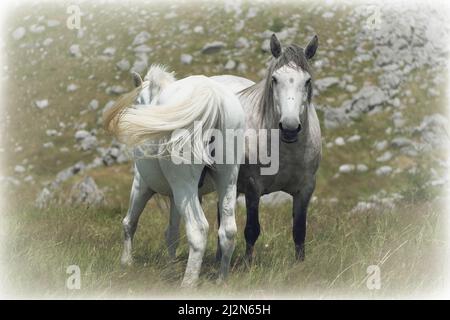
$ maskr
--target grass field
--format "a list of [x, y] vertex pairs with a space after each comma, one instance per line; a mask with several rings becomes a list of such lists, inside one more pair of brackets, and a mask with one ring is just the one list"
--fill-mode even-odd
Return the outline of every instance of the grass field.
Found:
[[[169, 262], [164, 239], [168, 216], [166, 199], [158, 197], [150, 201], [141, 219], [134, 243], [135, 266], [128, 268], [120, 266], [122, 243], [121, 220], [126, 212], [132, 175], [129, 164], [100, 167], [87, 172], [105, 192], [107, 204], [98, 208], [71, 207], [64, 204], [71, 186], [84, 176], [75, 176], [64, 183], [55, 202], [41, 210], [34, 206], [35, 195], [61, 170], [81, 160], [87, 163], [95, 157], [95, 151], [80, 151], [75, 146], [74, 134], [82, 123], [89, 129], [97, 129], [100, 146], [107, 146], [110, 142], [98, 123], [101, 111], [83, 112], [91, 99], [97, 99], [101, 107], [116, 97], [105, 93], [105, 86], [118, 85], [131, 88], [129, 73], [118, 71], [114, 64], [122, 58], [135, 59], [130, 45], [137, 33], [145, 29], [152, 34], [150, 62], [167, 63], [180, 77], [200, 73], [211, 75], [224, 73], [223, 66], [230, 58], [249, 66], [246, 72], [226, 71], [256, 80], [268, 56], [261, 51], [260, 32], [296, 26], [301, 30], [292, 41], [304, 45], [313, 32], [319, 34], [320, 44], [316, 60], [328, 59], [328, 63], [315, 75], [318, 79], [330, 76], [340, 77], [351, 72], [356, 86], [375, 83], [378, 75], [362, 72], [362, 68], [370, 68], [370, 62], [348, 71], [348, 63], [354, 55], [351, 22], [344, 19], [353, 8], [343, 5], [338, 7], [332, 19], [321, 19], [325, 6], [304, 2], [297, 4], [288, 3], [274, 7], [261, 3], [257, 17], [247, 18], [244, 31], [234, 31], [236, 17], [219, 3], [198, 2], [198, 7], [181, 4], [158, 5], [141, 2], [112, 6], [82, 2], [84, 35], [80, 38], [65, 26], [67, 3], [52, 4], [34, 3], [11, 10], [5, 27], [7, 75], [1, 79], [4, 93], [4, 115], [1, 123], [3, 176], [15, 176], [14, 167], [20, 163], [27, 171], [17, 177], [22, 182], [17, 186], [3, 184], [1, 192], [5, 200], [2, 216], [4, 248], [1, 260], [4, 269], [0, 279], [7, 295], [33, 298], [194, 297], [192, 292], [179, 289], [189, 251], [183, 231], [176, 263]], [[262, 232], [256, 246], [256, 259], [250, 268], [243, 263], [245, 210], [240, 204], [237, 213], [238, 237], [229, 280], [226, 285], [215, 285], [218, 268], [214, 260], [216, 242], [215, 195], [208, 195], [203, 204], [210, 226], [208, 246], [196, 295], [203, 297], [287, 297], [298, 298], [431, 296], [445, 287], [448, 251], [446, 198], [442, 187], [427, 186], [432, 176], [446, 175], [446, 170], [436, 164], [447, 159], [445, 150], [433, 150], [411, 158], [393, 149], [394, 157], [387, 163], [400, 171], [392, 176], [377, 176], [374, 170], [381, 165], [375, 160], [381, 153], [372, 147], [378, 141], [390, 139], [385, 130], [392, 125], [392, 107], [388, 106], [380, 112], [338, 129], [322, 128], [324, 150], [314, 199], [309, 210], [305, 262], [294, 262], [294, 247], [291, 234], [291, 207], [289, 203], [263, 206], [260, 212]], [[399, 100], [408, 107], [403, 111], [407, 127], [418, 125], [426, 115], [438, 112], [446, 114], [445, 86], [436, 87], [441, 94], [430, 98], [423, 84], [434, 76], [424, 67], [402, 81], [402, 88], [412, 94]], [[380, 193], [399, 194], [401, 198], [394, 207], [379, 207], [361, 212], [351, 212], [358, 202]], [[37, 35], [28, 31], [20, 43], [9, 36], [18, 27], [42, 23], [47, 19], [58, 19], [62, 24]], [[335, 86], [313, 98], [316, 104], [338, 106], [351, 94]], [[79, 265], [81, 272], [81, 290], [67, 290], [68, 265]], [[369, 290], [366, 284], [368, 277], [367, 268], [372, 265], [380, 266], [381, 290]], [[199, 53], [204, 44], [215, 40], [225, 41], [227, 48], [215, 55], [203, 55]], [[364, 163], [369, 167], [367, 172], [335, 175], [343, 163]], [[325, 147], [327, 142], [359, 134], [362, 140], [342, 146]], [[234, 50], [234, 41], [243, 34], [250, 40], [251, 47], [245, 50]], [[205, 32], [186, 34], [178, 30], [181, 24], [204, 26]], [[68, 50], [73, 43], [81, 45], [82, 58], [70, 57]], [[49, 98], [49, 107], [41, 111], [32, 105], [34, 100]], [[192, 65], [182, 65], [179, 58], [181, 53], [190, 53], [194, 57]], [[116, 53], [112, 59], [101, 58], [105, 47], [115, 47]], [[46, 129], [59, 129], [61, 136], [47, 137]], [[68, 93], [65, 88], [72, 82], [78, 85], [78, 91]], [[51, 46], [45, 49], [41, 44], [45, 38], [53, 38]], [[163, 18], [168, 11], [176, 12], [177, 18]], [[53, 141], [54, 148], [43, 148], [43, 143]], [[34, 176], [32, 182], [23, 182], [26, 175]], [[251, 5], [243, 3], [243, 17]], [[334, 50], [338, 43], [345, 50]]]

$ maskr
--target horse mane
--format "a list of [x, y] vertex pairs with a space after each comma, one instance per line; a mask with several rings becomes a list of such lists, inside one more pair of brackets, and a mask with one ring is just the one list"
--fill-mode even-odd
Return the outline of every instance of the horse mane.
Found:
[[[249, 87], [238, 92], [238, 95], [246, 97], [257, 109], [259, 116], [258, 121], [261, 128], [267, 127], [274, 123], [275, 115], [275, 110], [272, 86], [273, 85], [272, 76], [275, 71], [284, 66], [287, 66], [305, 71], [311, 74], [310, 66], [304, 52], [304, 49], [294, 44], [292, 44], [284, 48], [279, 58], [272, 57], [269, 63], [265, 78], [259, 82]], [[308, 103], [310, 103], [312, 94], [312, 86], [310, 86], [308, 92]]]
[[113, 106], [104, 111], [103, 116], [103, 122], [105, 130], [109, 133], [115, 135], [118, 133], [118, 125], [122, 116], [126, 111], [127, 108], [133, 106], [143, 89], [147, 89], [158, 94], [169, 84], [176, 81], [174, 72], [167, 71], [167, 67], [161, 64], [152, 64], [149, 68], [144, 80], [141, 85], [133, 89], [132, 91], [121, 96]]
[[150, 88], [156, 88], [160, 90], [162, 90], [166, 85], [176, 81], [175, 75], [174, 71], [170, 72], [168, 71], [166, 66], [161, 64], [152, 64], [149, 69], [145, 77], [144, 76], [144, 81], [149, 81], [150, 85]]

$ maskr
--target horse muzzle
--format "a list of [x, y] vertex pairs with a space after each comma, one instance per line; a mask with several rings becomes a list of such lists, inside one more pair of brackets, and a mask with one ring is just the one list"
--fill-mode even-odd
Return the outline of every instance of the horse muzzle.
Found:
[[296, 129], [292, 130], [285, 128], [284, 129], [281, 122], [279, 123], [279, 127], [281, 134], [281, 140], [286, 143], [293, 143], [297, 141], [298, 139], [298, 135], [302, 128], [301, 124], [298, 124], [298, 126]]

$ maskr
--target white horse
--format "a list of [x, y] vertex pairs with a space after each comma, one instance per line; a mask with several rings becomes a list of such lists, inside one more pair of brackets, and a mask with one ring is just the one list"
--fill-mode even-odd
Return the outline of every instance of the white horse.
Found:
[[[199, 196], [216, 190], [218, 194], [221, 223], [218, 233], [222, 255], [219, 282], [227, 277], [231, 258], [235, 245], [235, 236], [237, 229], [235, 220], [236, 186], [241, 159], [235, 159], [234, 164], [211, 164], [208, 148], [209, 137], [200, 137], [201, 131], [205, 132], [209, 129], [217, 129], [221, 131], [228, 129], [243, 130], [245, 125], [245, 116], [238, 98], [226, 87], [204, 76], [191, 76], [178, 81], [161, 66], [152, 66], [143, 82], [138, 74], [134, 75], [136, 88], [119, 99], [115, 106], [105, 112], [104, 117], [105, 128], [120, 140], [135, 148], [135, 171], [128, 212], [123, 221], [125, 239], [121, 263], [128, 265], [132, 263], [132, 242], [140, 216], [148, 200], [156, 193], [169, 196], [171, 202], [169, 225], [166, 231], [166, 238], [170, 257], [175, 258], [179, 237], [180, 216], [184, 218], [189, 246], [189, 255], [182, 286], [192, 286], [197, 282], [207, 242], [208, 224], [199, 200]], [[176, 164], [167, 156], [176, 149], [184, 147], [193, 140], [191, 155], [203, 161], [199, 164]], [[206, 166], [211, 168], [201, 188], [199, 188], [200, 178]], [[242, 147], [224, 142], [223, 152], [232, 152], [231, 148]], [[194, 124], [195, 120], [201, 122], [200, 130]], [[142, 106], [134, 105], [135, 101], [146, 104]]]

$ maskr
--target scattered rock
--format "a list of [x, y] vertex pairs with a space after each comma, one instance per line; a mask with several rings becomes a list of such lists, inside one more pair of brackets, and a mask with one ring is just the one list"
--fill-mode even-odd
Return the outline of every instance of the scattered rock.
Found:
[[364, 164], [357, 164], [356, 169], [359, 172], [367, 172], [368, 170], [368, 166]]
[[116, 64], [117, 68], [122, 71], [126, 71], [130, 69], [131, 66], [129, 61], [127, 59], [123, 59], [119, 61]]
[[345, 140], [341, 137], [337, 137], [334, 142], [337, 146], [341, 146], [345, 145]]
[[84, 179], [73, 186], [70, 192], [69, 201], [69, 205], [76, 205], [97, 206], [105, 204], [105, 200], [104, 193], [100, 190], [92, 177], [86, 176]]
[[377, 176], [384, 176], [389, 175], [393, 172], [393, 168], [389, 166], [382, 166], [377, 169], [375, 173], [376, 173]]
[[88, 107], [91, 110], [97, 110], [99, 106], [99, 104], [98, 100], [94, 99], [90, 101]]
[[386, 151], [384, 154], [376, 159], [377, 162], [386, 162], [392, 159], [393, 156], [391, 152], [390, 151]]
[[191, 64], [193, 59], [192, 55], [188, 54], [181, 54], [180, 59], [181, 63], [187, 65]]
[[330, 87], [334, 85], [339, 84], [339, 79], [336, 77], [326, 77], [328, 78], [324, 78], [316, 80], [314, 83], [318, 91], [324, 91]]
[[46, 99], [42, 99], [44, 100], [36, 100], [35, 102], [35, 106], [40, 109], [44, 109], [48, 107], [49, 105], [49, 101]]
[[69, 84], [66, 89], [67, 92], [76, 92], [74, 91], [78, 90], [78, 86], [75, 84]]
[[220, 51], [221, 49], [225, 47], [225, 43], [220, 41], [216, 41], [209, 43], [205, 44], [201, 51], [204, 54], [212, 54]]
[[232, 70], [236, 68], [236, 62], [233, 60], [228, 60], [224, 67], [225, 70]]
[[21, 174], [19, 173], [23, 173], [27, 170], [26, 169], [24, 166], [20, 165], [16, 165], [14, 168], [14, 172], [18, 173]]
[[339, 172], [342, 173], [350, 173], [354, 171], [355, 169], [355, 165], [353, 164], [344, 164], [339, 167]]
[[76, 57], [78, 58], [82, 56], [81, 52], [80, 47], [78, 44], [74, 44], [69, 47], [69, 52], [71, 56]]
[[43, 188], [39, 194], [38, 195], [35, 201], [35, 206], [40, 209], [42, 209], [48, 206], [53, 197], [53, 193], [47, 188]]
[[135, 46], [141, 45], [147, 42], [151, 37], [151, 36], [148, 32], [144, 31], [143, 31], [136, 35], [136, 36], [133, 41], [132, 45]]
[[249, 48], [250, 46], [250, 44], [247, 38], [243, 37], [239, 37], [236, 41], [235, 43], [235, 47], [238, 49]]
[[25, 35], [26, 33], [26, 29], [24, 27], [20, 27], [13, 31], [12, 36], [14, 40], [18, 40], [22, 39]]

